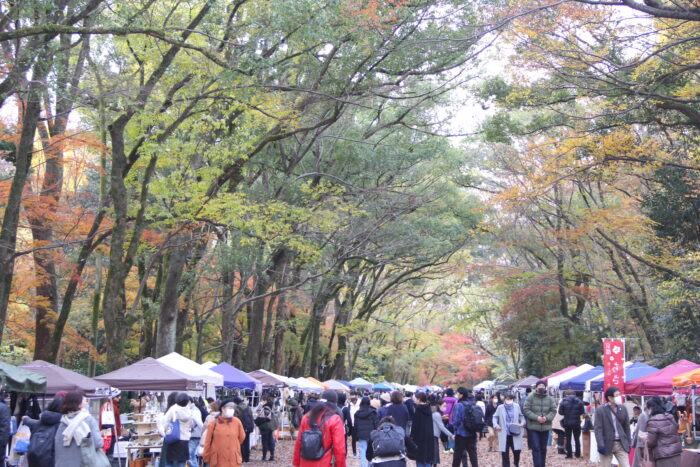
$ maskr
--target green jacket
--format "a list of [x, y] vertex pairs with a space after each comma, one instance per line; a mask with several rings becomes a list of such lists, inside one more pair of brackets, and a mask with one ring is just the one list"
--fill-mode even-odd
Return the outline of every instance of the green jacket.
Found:
[[[555, 399], [549, 395], [541, 396], [533, 392], [525, 401], [524, 407], [523, 411], [527, 420], [527, 430], [542, 432], [551, 430], [552, 426], [552, 421], [555, 417], [557, 409], [557, 405]], [[548, 420], [544, 423], [540, 423], [536, 420], [540, 416], [544, 416]]]

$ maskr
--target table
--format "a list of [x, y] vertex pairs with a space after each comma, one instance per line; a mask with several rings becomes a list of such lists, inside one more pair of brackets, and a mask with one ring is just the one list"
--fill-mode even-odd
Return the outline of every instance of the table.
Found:
[[[126, 447], [127, 455], [127, 467], [131, 467], [137, 459], [133, 457], [136, 451], [141, 451], [155, 449], [159, 450], [155, 452], [156, 455], [160, 453], [160, 449], [162, 448], [162, 445], [131, 445]], [[154, 456], [153, 459], [154, 459], [158, 456]]]

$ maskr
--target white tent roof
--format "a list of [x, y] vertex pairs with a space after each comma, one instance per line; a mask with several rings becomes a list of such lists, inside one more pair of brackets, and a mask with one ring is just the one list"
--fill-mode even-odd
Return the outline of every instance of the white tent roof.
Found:
[[289, 378], [298, 388], [302, 390], [307, 390], [322, 391], [325, 389], [321, 386], [316, 384], [309, 380], [299, 377], [301, 378]]
[[487, 389], [492, 389], [494, 385], [494, 381], [490, 380], [485, 380], [478, 384], [473, 387], [474, 390]]
[[335, 380], [328, 380], [323, 383], [331, 389], [339, 391], [350, 391], [350, 388], [343, 384]]
[[203, 363], [200, 365], [207, 369], [210, 369], [218, 364], [215, 363], [210, 361], [208, 361]]
[[164, 364], [185, 374], [203, 380], [205, 384], [210, 384], [214, 386], [223, 386], [224, 380], [223, 375], [216, 373], [185, 357], [176, 352], [173, 352], [157, 359], [159, 361]]
[[594, 368], [592, 365], [584, 364], [580, 366], [562, 374], [548, 379], [547, 382], [547, 386], [551, 388], [559, 388], [560, 383], [569, 379], [573, 378], [586, 372]]
[[406, 384], [408, 385], [404, 385], [403, 387], [405, 391], [414, 393], [418, 391], [419, 387], [414, 385]]

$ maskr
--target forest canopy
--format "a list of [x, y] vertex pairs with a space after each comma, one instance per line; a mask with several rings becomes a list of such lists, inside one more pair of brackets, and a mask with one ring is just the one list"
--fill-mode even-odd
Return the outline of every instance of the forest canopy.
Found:
[[511, 379], [530, 374], [543, 375], [567, 365], [599, 361], [601, 337], [627, 337], [629, 355], [662, 364], [681, 358], [700, 360], [700, 160], [695, 145], [700, 127], [695, 29], [700, 16], [681, 2], [503, 2], [447, 0], [193, 0], [187, 1], [24, 0], [0, 3], [0, 210], [0, 355], [10, 361], [46, 360], [95, 375], [143, 358], [177, 351], [197, 361], [226, 361], [246, 371], [262, 368], [292, 376], [347, 379], [359, 376], [400, 382], [466, 384], [487, 377]]

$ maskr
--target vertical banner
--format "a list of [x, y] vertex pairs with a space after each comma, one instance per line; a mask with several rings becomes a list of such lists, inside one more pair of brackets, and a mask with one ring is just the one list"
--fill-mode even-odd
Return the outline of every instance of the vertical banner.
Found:
[[611, 386], [619, 388], [621, 393], [624, 393], [624, 374], [625, 352], [625, 344], [624, 339], [603, 339], [604, 379], [604, 391]]

